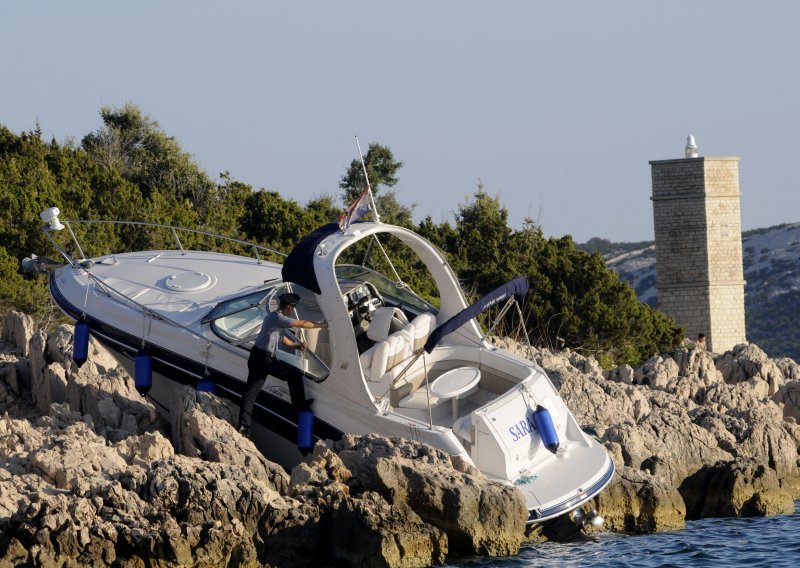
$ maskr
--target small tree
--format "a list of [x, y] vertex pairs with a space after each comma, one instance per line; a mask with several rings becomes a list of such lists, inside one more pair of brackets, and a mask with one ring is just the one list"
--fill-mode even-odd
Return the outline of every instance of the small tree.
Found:
[[483, 185], [479, 183], [478, 190], [474, 195], [474, 200], [460, 206], [456, 218], [456, 231], [458, 235], [458, 250], [453, 252], [457, 255], [459, 274], [465, 282], [468, 292], [481, 294], [495, 288], [513, 275], [509, 275], [507, 261], [512, 232], [508, 225], [508, 210], [500, 205], [499, 198], [488, 195], [483, 189]]
[[[395, 160], [392, 152], [389, 147], [374, 142], [369, 145], [368, 150], [364, 156], [364, 162], [373, 192], [377, 197], [381, 186], [393, 187], [398, 181], [396, 175], [398, 170], [403, 166], [403, 162]], [[354, 159], [351, 163], [345, 174], [341, 179], [339, 187], [344, 190], [343, 198], [345, 203], [349, 203], [361, 193], [367, 186], [361, 161], [360, 159]]]
[[216, 186], [189, 153], [185, 152], [175, 138], [167, 135], [153, 118], [142, 113], [136, 105], [129, 103], [121, 107], [103, 107], [100, 112], [104, 125], [101, 129], [84, 137], [82, 141], [83, 148], [106, 170], [119, 172], [127, 179], [137, 185], [146, 199], [155, 191], [169, 193], [177, 200], [188, 200], [188, 204], [204, 217], [212, 211]]

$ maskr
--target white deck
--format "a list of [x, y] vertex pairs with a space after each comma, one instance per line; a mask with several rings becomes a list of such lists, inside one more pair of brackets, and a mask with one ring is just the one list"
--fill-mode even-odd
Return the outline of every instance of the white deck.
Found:
[[[102, 259], [114, 259], [116, 264], [109, 260], [97, 263], [91, 270], [94, 275], [123, 295], [176, 322], [187, 327], [195, 324], [220, 302], [256, 290], [268, 280], [280, 278], [280, 265], [265, 261], [260, 264], [256, 260], [234, 255], [199, 251], [150, 251], [111, 255]], [[180, 291], [170, 289], [166, 284], [171, 277], [183, 278], [197, 273], [208, 275], [210, 283], [201, 289]]]

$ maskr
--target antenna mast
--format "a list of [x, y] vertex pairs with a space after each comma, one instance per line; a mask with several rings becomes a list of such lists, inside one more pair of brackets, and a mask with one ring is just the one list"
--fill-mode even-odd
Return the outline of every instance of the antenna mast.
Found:
[[370, 200], [370, 202], [375, 219], [376, 222], [380, 222], [380, 218], [375, 204], [373, 194], [371, 190], [371, 186], [368, 177], [364, 159], [359, 140], [356, 134], [355, 138], [358, 148], [366, 183]]

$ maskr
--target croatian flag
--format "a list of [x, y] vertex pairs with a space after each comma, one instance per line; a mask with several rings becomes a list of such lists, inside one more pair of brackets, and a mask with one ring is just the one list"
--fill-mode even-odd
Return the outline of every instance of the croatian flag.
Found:
[[353, 223], [371, 211], [371, 207], [369, 201], [369, 187], [363, 191], [359, 197], [344, 213], [340, 219], [339, 224], [341, 230], [345, 230], [347, 228]]

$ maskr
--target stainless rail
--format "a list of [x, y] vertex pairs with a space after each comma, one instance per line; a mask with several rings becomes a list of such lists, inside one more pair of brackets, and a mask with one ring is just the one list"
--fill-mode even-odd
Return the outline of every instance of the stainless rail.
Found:
[[105, 220], [64, 220], [63, 222], [68, 228], [78, 249], [83, 257], [82, 250], [69, 224], [103, 224], [126, 225], [142, 226], [163, 229], [167, 229], [171, 231], [182, 253], [186, 254], [182, 243], [176, 231], [198, 234], [237, 243], [252, 248], [258, 263], [261, 264], [262, 261], [258, 251], [260, 250], [275, 254], [282, 257], [287, 257], [286, 253], [248, 241], [246, 241], [211, 232], [163, 224], [145, 222], [127, 221]]
[[[43, 231], [51, 242], [70, 265], [84, 271], [88, 278], [108, 296], [116, 298], [124, 303], [131, 304], [141, 311], [143, 316], [157, 319], [184, 330], [206, 342], [207, 348], [210, 341], [207, 337], [165, 316], [154, 311], [117, 290], [96, 276], [91, 272], [92, 262], [87, 262], [81, 246], [70, 225], [71, 223], [80, 224], [95, 224], [136, 225], [171, 230], [183, 254], [187, 254], [178, 236], [177, 231], [183, 231], [221, 239], [253, 247], [258, 264], [263, 263], [258, 253], [259, 249], [284, 257], [288, 254], [250, 242], [205, 231], [154, 223], [127, 221], [99, 220], [65, 220], [61, 222], [68, 228], [71, 237], [82, 257], [81, 262], [75, 260], [53, 237], [54, 229], [45, 223]], [[215, 346], [245, 359], [249, 355], [238, 349], [226, 344], [214, 342]], [[143, 333], [142, 341], [146, 341]]]

